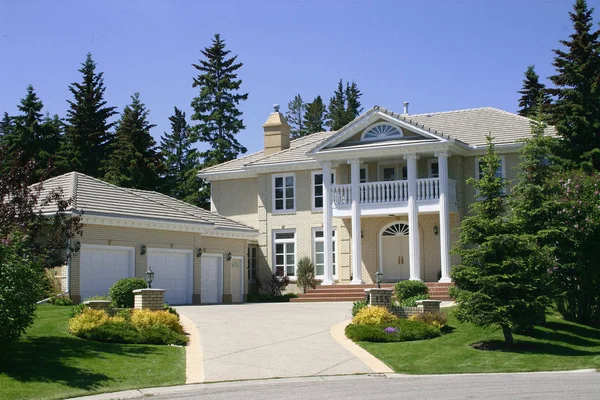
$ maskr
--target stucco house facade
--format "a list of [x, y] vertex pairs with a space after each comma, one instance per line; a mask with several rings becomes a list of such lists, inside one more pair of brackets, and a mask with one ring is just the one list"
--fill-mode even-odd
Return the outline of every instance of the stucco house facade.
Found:
[[[277, 106], [264, 125], [264, 150], [201, 171], [198, 176], [211, 183], [211, 212], [254, 228], [259, 235], [248, 241], [248, 279], [251, 284], [264, 271], [287, 275], [295, 279], [297, 261], [306, 255], [315, 263], [317, 277], [324, 285], [373, 283], [377, 271], [383, 272], [383, 281], [392, 282], [408, 279], [429, 282], [450, 282], [450, 270], [459, 260], [448, 253], [458, 237], [458, 228], [475, 196], [474, 190], [465, 180], [479, 175], [479, 159], [486, 151], [486, 136], [491, 135], [503, 162], [497, 173], [509, 181], [516, 179], [520, 141], [530, 136], [531, 119], [490, 107], [428, 114], [409, 115], [406, 102], [404, 113], [400, 114], [375, 106], [338, 131], [317, 133], [290, 141], [290, 128]], [[554, 128], [548, 127], [549, 134], [554, 134]]]
[[[150, 266], [155, 273], [153, 287], [166, 289], [165, 300], [170, 304], [194, 304], [239, 303], [244, 302], [248, 291], [245, 269], [248, 240], [255, 240], [258, 232], [248, 226], [156, 192], [118, 187], [77, 172], [72, 172], [45, 181], [42, 188], [46, 193], [54, 189], [61, 189], [65, 198], [73, 199], [72, 207], [66, 211], [80, 216], [83, 224], [83, 234], [75, 237], [71, 246], [80, 250], [73, 253], [67, 265], [57, 268], [57, 275], [61, 280], [62, 290], [77, 302], [92, 296], [106, 295], [110, 286], [119, 279], [127, 277], [143, 277]], [[41, 211], [50, 213], [55, 212], [51, 204]]]

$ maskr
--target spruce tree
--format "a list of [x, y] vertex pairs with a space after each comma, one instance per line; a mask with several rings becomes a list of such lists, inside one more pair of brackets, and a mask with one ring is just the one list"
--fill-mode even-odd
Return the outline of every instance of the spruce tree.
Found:
[[155, 190], [159, 185], [159, 175], [164, 168], [156, 148], [156, 143], [150, 133], [150, 129], [156, 126], [148, 122], [148, 111], [145, 106], [140, 100], [139, 93], [135, 93], [132, 97], [132, 103], [126, 106], [117, 125], [115, 139], [111, 146], [110, 156], [105, 160], [104, 167], [105, 174], [103, 179], [108, 182], [119, 186], [147, 190]]
[[306, 130], [307, 134], [310, 134], [325, 131], [327, 109], [321, 97], [322, 96], [318, 96], [310, 103], [306, 104], [305, 123]]
[[593, 10], [588, 8], [585, 0], [575, 0], [574, 11], [569, 13], [575, 31], [570, 36], [570, 40], [560, 40], [566, 51], [554, 49], [556, 56], [553, 63], [557, 73], [549, 78], [556, 86], [548, 91], [557, 98], [552, 109], [552, 123], [556, 125], [559, 133], [566, 140], [565, 155], [577, 165], [600, 170], [600, 29], [595, 29], [592, 17]]
[[459, 240], [453, 252], [461, 257], [461, 263], [453, 268], [451, 275], [456, 285], [453, 294], [457, 302], [456, 315], [459, 320], [482, 326], [496, 325], [502, 329], [506, 345], [510, 346], [513, 341], [513, 329], [540, 323], [539, 319], [549, 302], [548, 293], [548, 256], [536, 242], [535, 237], [518, 231], [515, 221], [507, 215], [506, 198], [503, 192], [505, 182], [495, 174], [500, 164], [500, 159], [495, 150], [491, 137], [488, 137], [487, 153], [481, 160], [482, 177], [478, 181], [472, 178], [467, 181], [476, 188], [477, 200], [470, 207], [471, 215], [462, 221]]
[[9, 113], [5, 112], [4, 111], [2, 120], [0, 122], [0, 144], [2, 144], [2, 138], [10, 134], [12, 130], [14, 127], [14, 123], [12, 119], [8, 114]]
[[336, 131], [342, 128], [347, 123], [346, 100], [346, 93], [344, 89], [342, 79], [338, 83], [337, 89], [335, 90], [334, 94], [330, 99], [327, 116], [328, 120], [328, 125], [330, 129]]
[[362, 95], [356, 83], [352, 82], [351, 84], [347, 83], [346, 88], [345, 94], [346, 100], [346, 124], [352, 121], [361, 114], [363, 109], [359, 100]]
[[305, 117], [306, 111], [306, 104], [302, 99], [300, 94], [297, 94], [292, 101], [288, 102], [288, 110], [286, 114], [286, 118], [288, 123], [291, 127], [290, 135], [291, 139], [293, 139], [305, 136], [308, 134], [306, 127]]
[[195, 204], [197, 200], [200, 183], [197, 173], [198, 161], [199, 155], [197, 150], [192, 147], [193, 143], [186, 120], [185, 113], [175, 107], [174, 114], [168, 119], [171, 123], [171, 132], [164, 134], [161, 138], [161, 142], [160, 147], [165, 165], [165, 181], [163, 187], [163, 192], [175, 198]]
[[[190, 128], [196, 140], [208, 144], [209, 149], [201, 154], [203, 160], [202, 167], [207, 167], [235, 159], [240, 153], [245, 154], [247, 149], [238, 142], [236, 135], [245, 128], [242, 118], [242, 113], [239, 109], [239, 104], [248, 98], [248, 94], [239, 92], [243, 80], [239, 79], [237, 72], [244, 64], [237, 62], [237, 56], [229, 57], [230, 50], [226, 50], [226, 45], [219, 34], [215, 34], [211, 46], [200, 51], [205, 58], [200, 60], [199, 64], [192, 64], [200, 72], [193, 80], [193, 87], [199, 89], [199, 95], [193, 99], [191, 105], [194, 111], [191, 119], [199, 122]], [[209, 208], [210, 187], [203, 183], [197, 205]]]
[[550, 97], [546, 90], [545, 84], [539, 82], [539, 76], [535, 71], [535, 65], [529, 65], [525, 73], [525, 78], [523, 81], [523, 88], [517, 92], [522, 95], [519, 101], [519, 105], [520, 109], [517, 114], [527, 117], [531, 117], [536, 116], [538, 106], [545, 108], [550, 102]]
[[115, 122], [108, 122], [116, 113], [116, 107], [108, 106], [104, 96], [106, 89], [104, 85], [103, 72], [96, 73], [96, 63], [92, 60], [92, 55], [88, 53], [85, 61], [79, 71], [82, 75], [82, 83], [73, 83], [68, 87], [73, 96], [73, 100], [68, 100], [69, 108], [67, 113], [64, 144], [59, 154], [58, 166], [61, 172], [78, 171], [94, 177], [102, 177], [101, 167], [103, 162], [108, 156], [110, 145], [114, 137], [111, 131]]

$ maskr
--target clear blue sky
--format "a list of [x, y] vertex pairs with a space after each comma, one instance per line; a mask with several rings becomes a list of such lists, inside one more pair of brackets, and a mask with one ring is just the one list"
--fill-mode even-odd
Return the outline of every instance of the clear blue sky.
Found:
[[[27, 85], [32, 84], [49, 112], [64, 117], [70, 95], [67, 85], [80, 79], [79, 67], [87, 52], [91, 52], [99, 70], [105, 72], [106, 100], [120, 110], [130, 101], [130, 95], [138, 91], [150, 111], [150, 122], [157, 124], [152, 133], [158, 139], [169, 126], [168, 118], [176, 105], [191, 115], [190, 103], [196, 92], [191, 86], [195, 70], [191, 65], [201, 57], [200, 50], [210, 44], [213, 33], [220, 33], [231, 51], [244, 65], [239, 73], [249, 98], [241, 107], [247, 129], [237, 137], [252, 152], [262, 149], [262, 125], [272, 110], [272, 103], [280, 103], [283, 109], [297, 92], [308, 102], [320, 93], [327, 102], [339, 79], [356, 81], [363, 94], [361, 101], [365, 110], [376, 104], [402, 113], [402, 101], [409, 101], [411, 114], [488, 106], [515, 111], [524, 72], [528, 64], [536, 64], [537, 71], [543, 79], [552, 74], [553, 49], [573, 31], [568, 15], [573, 2], [569, 0], [500, 0], [496, 1], [462, 0], [427, 0], [363, 1], [355, 0], [203, 1], [131, 0], [109, 1], [0, 0], [0, 112], [16, 113], [16, 106], [25, 93]], [[594, 16], [596, 23], [600, 20], [599, 0], [588, 0], [588, 5], [597, 7]]]

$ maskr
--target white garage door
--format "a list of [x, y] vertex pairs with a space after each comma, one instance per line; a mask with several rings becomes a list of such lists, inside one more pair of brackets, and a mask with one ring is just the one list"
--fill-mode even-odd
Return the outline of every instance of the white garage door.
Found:
[[80, 294], [83, 300], [89, 297], [94, 296], [107, 295], [110, 287], [118, 280], [124, 278], [133, 276], [133, 262], [134, 248], [111, 246], [102, 246], [82, 245], [80, 253]]
[[155, 288], [165, 289], [165, 302], [171, 305], [184, 304], [191, 304], [192, 280], [191, 251], [181, 250], [148, 249], [147, 263], [155, 273], [152, 287]]
[[222, 280], [221, 274], [222, 270], [222, 256], [203, 254], [201, 258], [201, 303], [221, 303], [220, 289]]

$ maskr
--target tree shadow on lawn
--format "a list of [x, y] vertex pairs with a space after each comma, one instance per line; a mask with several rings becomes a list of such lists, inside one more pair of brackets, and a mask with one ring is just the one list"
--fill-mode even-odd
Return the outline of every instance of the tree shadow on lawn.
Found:
[[[579, 336], [564, 328], [569, 328], [573, 326], [567, 324], [563, 324], [559, 327], [554, 324], [556, 327], [549, 329], [561, 329], [559, 330], [551, 330], [551, 331], [540, 329], [540, 327], [536, 327], [527, 335], [533, 338], [541, 340], [564, 343], [568, 345], [582, 347], [600, 347], [600, 337], [597, 337], [597, 340], [590, 340]], [[544, 327], [549, 328], [547, 324]]]
[[107, 355], [122, 355], [130, 357], [137, 357], [155, 352], [153, 348], [145, 346], [125, 345], [88, 341], [76, 338], [56, 336], [32, 337], [31, 338], [17, 343], [0, 358], [0, 372], [20, 382], [57, 382], [73, 388], [88, 390], [95, 389], [112, 380], [109, 376], [101, 373], [96, 373], [76, 365], [72, 360], [77, 360], [77, 364], [90, 363], [98, 359], [105, 359]]
[[561, 356], [596, 356], [600, 355], [600, 351], [588, 351], [577, 349], [554, 343], [540, 342], [525, 340], [520, 340], [516, 341], [508, 348], [503, 340], [492, 340], [473, 344], [470, 346], [478, 350], [499, 351], [510, 353], [527, 354], [542, 354]]
[[543, 326], [554, 331], [563, 331], [567, 332], [572, 335], [578, 336], [584, 338], [595, 340], [597, 341], [597, 345], [600, 345], [600, 328], [596, 328], [582, 325], [576, 325], [572, 323], [563, 322], [559, 321], [548, 321]]

